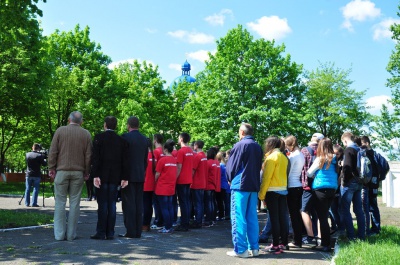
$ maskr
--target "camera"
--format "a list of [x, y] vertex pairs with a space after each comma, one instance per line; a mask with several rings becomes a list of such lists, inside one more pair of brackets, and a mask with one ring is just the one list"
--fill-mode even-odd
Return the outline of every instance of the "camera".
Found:
[[40, 151], [37, 151], [45, 157], [46, 160], [48, 157], [48, 151], [49, 153], [48, 149], [46, 149], [41, 146], [40, 147]]

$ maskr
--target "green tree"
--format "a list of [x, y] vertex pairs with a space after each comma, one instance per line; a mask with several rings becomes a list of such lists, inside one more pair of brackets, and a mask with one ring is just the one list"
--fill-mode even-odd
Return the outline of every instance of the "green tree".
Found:
[[[398, 116], [389, 113], [388, 106], [383, 103], [380, 116], [375, 116], [375, 122], [371, 129], [378, 135], [374, 137], [374, 144], [384, 151], [388, 156], [390, 160], [398, 160], [400, 157], [399, 143], [400, 135], [400, 125]], [[395, 145], [391, 144], [395, 141]]]
[[205, 140], [208, 146], [217, 145], [229, 149], [237, 140], [237, 134], [240, 123], [245, 122], [251, 123], [255, 129], [255, 137], [260, 143], [268, 136], [273, 134], [283, 136], [302, 132], [300, 104], [304, 91], [299, 78], [302, 70], [302, 66], [292, 62], [290, 55], [284, 55], [285, 45], [278, 46], [273, 42], [262, 39], [254, 40], [250, 33], [239, 25], [238, 27], [229, 31], [226, 36], [217, 41], [217, 51], [215, 55], [209, 54], [210, 58], [204, 70], [197, 75], [197, 85], [194, 92], [185, 106], [183, 118], [185, 117], [182, 128], [190, 132], [194, 139], [200, 139]]
[[25, 123], [31, 119], [38, 116], [39, 110], [37, 104], [44, 95], [46, 78], [43, 51], [41, 42], [42, 36], [36, 16], [42, 16], [42, 11], [37, 6], [38, 0], [27, 0], [15, 1], [7, 0], [0, 2], [0, 140], [0, 172], [3, 172], [3, 166], [5, 162], [7, 153], [19, 134], [25, 133]]
[[371, 116], [367, 113], [365, 103], [363, 100], [364, 91], [358, 92], [351, 88], [352, 81], [348, 79], [351, 70], [344, 70], [335, 67], [334, 63], [319, 64], [321, 65], [316, 69], [306, 74], [306, 86], [308, 87], [306, 95], [304, 99], [305, 112], [304, 121], [308, 123], [311, 134], [315, 131], [319, 132], [332, 139], [333, 143], [339, 143], [342, 134], [346, 131], [350, 131], [356, 135], [362, 135], [364, 126], [368, 126], [371, 120]]
[[119, 91], [114, 91], [112, 86], [110, 70], [108, 69], [108, 65], [111, 61], [110, 57], [104, 54], [101, 50], [101, 46], [90, 39], [90, 30], [88, 26], [81, 30], [78, 24], [73, 31], [66, 32], [57, 30], [52, 34], [46, 38], [48, 64], [53, 66], [51, 74], [52, 78], [49, 87], [50, 92], [47, 99], [43, 104], [46, 109], [42, 122], [47, 128], [47, 133], [50, 141], [57, 127], [67, 124], [68, 115], [71, 111], [78, 110], [82, 112], [85, 118], [84, 127], [93, 132], [101, 130], [104, 116], [114, 114], [117, 106], [117, 100], [121, 98]]
[[[166, 133], [169, 129], [169, 125], [167, 115], [170, 111], [169, 106], [170, 99], [168, 91], [163, 89], [164, 80], [160, 76], [158, 70], [158, 66], [154, 66], [146, 62], [140, 63], [136, 60], [132, 63], [124, 63], [116, 67], [113, 71], [115, 86], [124, 91], [124, 95], [117, 108], [119, 113], [120, 124], [125, 124], [129, 116], [137, 116], [140, 120], [140, 127], [143, 134], [148, 135], [161, 132]], [[126, 126], [119, 126], [121, 133], [126, 131]]]

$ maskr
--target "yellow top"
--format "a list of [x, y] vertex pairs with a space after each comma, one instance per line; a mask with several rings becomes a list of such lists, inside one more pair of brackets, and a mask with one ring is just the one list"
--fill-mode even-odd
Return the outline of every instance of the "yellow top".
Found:
[[264, 169], [262, 177], [260, 190], [258, 196], [259, 200], [264, 200], [266, 195], [266, 191], [283, 191], [287, 190], [287, 178], [288, 158], [277, 148], [272, 151], [266, 158], [263, 165], [263, 169]]

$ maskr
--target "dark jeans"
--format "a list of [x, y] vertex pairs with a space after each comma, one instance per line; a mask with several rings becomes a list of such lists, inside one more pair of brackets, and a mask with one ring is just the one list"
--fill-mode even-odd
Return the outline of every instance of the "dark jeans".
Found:
[[204, 197], [205, 215], [205, 223], [210, 223], [215, 219], [214, 204], [214, 190], [205, 190], [204, 193]]
[[30, 206], [30, 187], [33, 186], [32, 203], [32, 205], [38, 205], [37, 202], [40, 186], [41, 177], [26, 177], [26, 181], [25, 200], [25, 204], [26, 206]]
[[97, 228], [96, 229], [98, 235], [102, 236], [113, 237], [114, 235], [114, 230], [116, 219], [116, 206], [117, 190], [118, 184], [112, 183], [102, 182], [99, 189], [95, 189], [97, 190], [98, 216]]
[[[215, 192], [216, 201], [217, 203], [218, 215], [219, 219], [220, 219], [231, 216], [230, 215], [230, 199], [228, 196], [227, 198], [227, 194], [225, 189], [221, 189], [221, 191], [219, 192]], [[229, 203], [227, 202], [228, 198], [229, 198]]]
[[344, 231], [344, 226], [341, 221], [339, 209], [340, 203], [340, 191], [336, 191], [335, 196], [333, 200], [329, 212], [330, 210], [330, 214], [332, 223], [331, 228], [335, 230]]
[[191, 190], [193, 206], [194, 206], [195, 223], [199, 225], [200, 224], [201, 226], [204, 213], [204, 190], [202, 189], [193, 189]]
[[[164, 226], [163, 216], [162, 215], [162, 211], [156, 194], [153, 193], [153, 203], [155, 215], [154, 222], [153, 224], [159, 227]], [[172, 196], [172, 198], [176, 198], [176, 196]], [[174, 213], [173, 216], [174, 218]]]
[[141, 238], [143, 219], [143, 190], [144, 182], [130, 182], [125, 188], [121, 189], [122, 203], [122, 208], [124, 219], [124, 223], [126, 230], [127, 236], [137, 238]]
[[341, 221], [346, 229], [347, 231], [347, 237], [351, 240], [355, 238], [355, 234], [354, 229], [352, 216], [350, 212], [350, 208], [351, 202], [353, 205], [353, 211], [356, 215], [358, 230], [358, 238], [364, 240], [365, 238], [365, 217], [364, 212], [362, 208], [362, 200], [361, 196], [362, 184], [360, 184], [354, 179], [346, 186], [341, 186], [341, 192], [340, 213]]
[[316, 189], [318, 190], [314, 190], [315, 198], [316, 198], [315, 209], [320, 223], [321, 239], [321, 245], [325, 247], [329, 247], [330, 245], [330, 228], [328, 220], [329, 213], [329, 209], [333, 200], [334, 199], [336, 190], [334, 189]]
[[172, 202], [173, 196], [171, 196], [157, 195], [157, 199], [160, 206], [163, 217], [165, 229], [171, 229], [173, 221], [173, 217], [174, 213], [173, 206]]
[[371, 223], [371, 228], [370, 232], [373, 233], [380, 233], [381, 227], [380, 212], [378, 207], [377, 196], [375, 195], [371, 195], [371, 192], [369, 198], [370, 213], [372, 222]]
[[287, 203], [293, 230], [294, 238], [294, 242], [297, 246], [302, 244], [302, 229], [303, 225], [301, 213], [301, 208], [303, 189], [302, 187], [296, 187], [294, 188], [288, 188]]
[[153, 191], [144, 191], [143, 194], [143, 226], [148, 226], [150, 225], [153, 213]]
[[179, 204], [181, 215], [181, 226], [187, 228], [189, 227], [189, 221], [191, 209], [190, 192], [190, 184], [178, 184], [176, 185]]
[[271, 224], [273, 240], [273, 246], [278, 246], [279, 244], [288, 245], [288, 223], [287, 214], [288, 216], [287, 196], [279, 194], [271, 191], [266, 193], [266, 199], [265, 199], [269, 212], [269, 216], [271, 220]]

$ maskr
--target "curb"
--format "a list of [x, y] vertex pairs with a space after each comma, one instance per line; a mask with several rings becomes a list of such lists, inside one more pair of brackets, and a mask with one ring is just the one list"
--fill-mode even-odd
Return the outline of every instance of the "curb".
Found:
[[55, 225], [53, 224], [45, 224], [47, 225], [32, 226], [22, 227], [12, 228], [4, 229], [0, 229], [0, 232], [7, 232], [12, 231], [25, 230], [32, 229], [43, 228], [47, 228], [52, 227]]

